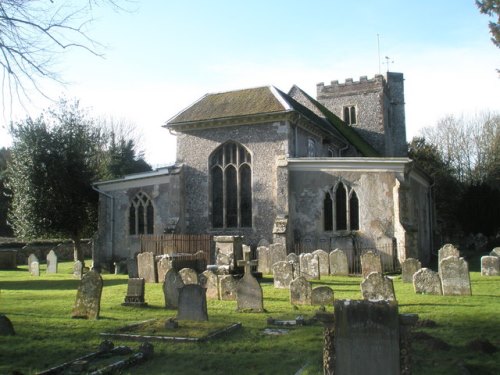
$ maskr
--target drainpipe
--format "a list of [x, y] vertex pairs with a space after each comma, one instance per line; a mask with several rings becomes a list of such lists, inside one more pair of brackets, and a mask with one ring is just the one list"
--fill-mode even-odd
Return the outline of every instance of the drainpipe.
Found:
[[96, 191], [99, 194], [101, 194], [110, 199], [111, 203], [111, 253], [111, 260], [115, 259], [114, 258], [114, 197], [111, 195], [99, 189], [92, 185], [92, 189]]

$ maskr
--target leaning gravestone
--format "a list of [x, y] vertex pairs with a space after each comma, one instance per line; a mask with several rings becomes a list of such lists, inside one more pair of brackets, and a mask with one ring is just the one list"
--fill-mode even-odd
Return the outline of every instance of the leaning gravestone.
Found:
[[380, 255], [375, 253], [371, 251], [368, 251], [360, 256], [361, 259], [362, 277], [365, 278], [373, 272], [376, 272], [382, 274], [382, 265]]
[[219, 295], [221, 300], [232, 301], [237, 299], [237, 282], [235, 278], [231, 275], [224, 275], [219, 277]]
[[177, 320], [204, 321], [208, 321], [207, 305], [205, 291], [200, 285], [190, 284], [181, 288], [179, 292], [179, 302]]
[[330, 273], [331, 275], [342, 276], [347, 276], [349, 273], [348, 263], [347, 256], [343, 250], [336, 249], [329, 253]]
[[34, 260], [31, 264], [31, 275], [34, 276], [40, 276], [40, 267], [39, 262], [35, 261]]
[[294, 273], [292, 264], [286, 261], [282, 261], [274, 264], [273, 267], [273, 272], [274, 288], [289, 288], [290, 284], [293, 279]]
[[481, 275], [484, 276], [499, 276], [500, 274], [500, 257], [496, 256], [485, 256], [481, 257]]
[[159, 260], [157, 264], [157, 268], [158, 280], [159, 282], [163, 283], [166, 274], [168, 270], [172, 268], [172, 259], [168, 257], [164, 254]]
[[496, 247], [490, 252], [490, 256], [495, 256], [500, 257], [500, 247]]
[[49, 273], [57, 273], [58, 265], [57, 260], [57, 256], [54, 251], [55, 250], [50, 250], [50, 252], [48, 253], [46, 258], [47, 268], [46, 272]]
[[270, 266], [272, 267], [274, 264], [280, 261], [285, 261], [286, 259], [287, 253], [286, 248], [283, 244], [279, 243], [274, 243], [270, 245], [269, 246]]
[[445, 245], [441, 247], [438, 251], [438, 267], [443, 259], [448, 257], [451, 256], [460, 257], [460, 255], [459, 251], [456, 247], [451, 244], [445, 244]]
[[137, 259], [138, 271], [139, 278], [144, 278], [146, 283], [153, 283], [157, 282], [156, 275], [156, 271], [154, 255], [152, 252], [145, 252], [137, 255]]
[[32, 273], [31, 264], [34, 262], [38, 262], [39, 264], [39, 261], [35, 254], [30, 254], [28, 257], [28, 270], [31, 274]]
[[462, 258], [454, 256], [449, 256], [449, 257], [442, 259], [439, 266], [439, 273], [442, 285], [443, 295], [471, 295], [471, 289], [470, 280], [467, 262]]
[[8, 336], [15, 335], [15, 331], [13, 326], [12, 323], [8, 317], [2, 314], [0, 314], [0, 336]]
[[132, 278], [128, 280], [127, 294], [125, 300], [121, 305], [128, 306], [144, 307], [148, 305], [145, 301], [145, 282], [143, 278]]
[[261, 273], [266, 275], [271, 273], [270, 259], [270, 255], [268, 247], [264, 246], [260, 246], [257, 248], [258, 266], [258, 272], [262, 272]]
[[244, 266], [244, 276], [237, 282], [237, 310], [241, 312], [243, 311], [248, 312], [263, 312], [263, 294], [262, 289], [258, 281], [251, 273], [251, 267], [257, 265], [257, 261], [250, 260], [250, 249], [243, 249], [243, 260], [239, 260], [237, 264], [239, 267]]
[[73, 269], [73, 276], [78, 279], [82, 279], [83, 271], [83, 265], [81, 261], [78, 260], [74, 262]]
[[304, 253], [299, 255], [300, 265], [300, 272], [301, 276], [305, 277], [308, 279], [312, 279], [319, 280], [320, 278], [319, 261], [318, 256], [310, 253]]
[[198, 276], [197, 272], [193, 269], [189, 268], [184, 268], [179, 271], [179, 275], [181, 276], [182, 280], [185, 285], [194, 284], [198, 284]]
[[312, 288], [311, 284], [305, 277], [301, 276], [301, 277], [294, 279], [290, 284], [290, 301], [292, 304], [307, 305], [311, 305], [312, 301]]
[[422, 294], [438, 295], [442, 295], [441, 281], [438, 273], [427, 268], [422, 268], [413, 275], [413, 284], [415, 293]]
[[72, 318], [99, 319], [100, 303], [103, 285], [103, 280], [100, 274], [93, 270], [91, 270], [84, 274], [78, 288], [75, 304], [72, 313]]
[[207, 299], [211, 299], [218, 300], [219, 298], [219, 293], [218, 278], [216, 274], [210, 270], [206, 270], [198, 276], [199, 282], [202, 287], [206, 289], [206, 295]]
[[179, 291], [184, 285], [180, 276], [176, 270], [172, 268], [167, 271], [163, 284], [163, 288], [165, 303], [165, 307], [171, 309], [177, 309], [178, 307]]
[[291, 253], [287, 255], [287, 261], [292, 265], [293, 271], [293, 279], [299, 277], [300, 275], [300, 262], [299, 257], [298, 255], [294, 253]]
[[334, 374], [365, 375], [374, 375], [385, 374], [389, 375], [400, 374], [400, 330], [398, 308], [396, 303], [385, 301], [347, 300], [336, 300], [334, 304], [334, 329], [335, 335], [333, 339], [335, 351]]
[[373, 301], [387, 300], [388, 301], [395, 301], [396, 299], [392, 279], [377, 272], [371, 272], [361, 283], [361, 290], [363, 299]]
[[412, 258], [407, 258], [406, 260], [401, 263], [402, 271], [402, 281], [405, 283], [412, 283], [413, 281], [413, 274], [423, 267], [421, 267], [421, 263], [419, 260]]
[[321, 249], [320, 249], [313, 251], [312, 254], [317, 256], [318, 258], [319, 266], [319, 270], [320, 276], [328, 276], [330, 271], [329, 270], [329, 254], [325, 251]]
[[314, 305], [328, 306], [333, 304], [334, 300], [334, 294], [333, 289], [327, 286], [320, 286], [312, 289], [311, 298], [311, 304]]

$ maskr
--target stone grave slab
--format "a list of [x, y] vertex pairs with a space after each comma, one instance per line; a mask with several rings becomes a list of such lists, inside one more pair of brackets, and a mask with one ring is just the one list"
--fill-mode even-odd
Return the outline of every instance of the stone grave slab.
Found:
[[210, 270], [206, 270], [198, 276], [199, 282], [202, 287], [206, 289], [206, 295], [207, 299], [219, 300], [219, 291], [218, 278], [216, 274]]
[[166, 256], [167, 255], [162, 255], [164, 256], [161, 256], [157, 263], [157, 268], [158, 280], [161, 284], [162, 283], [164, 282], [165, 276], [168, 270], [172, 268], [172, 259]]
[[235, 278], [231, 275], [223, 275], [219, 277], [219, 295], [221, 300], [231, 301], [235, 301], [237, 298], [237, 282]]
[[128, 258], [127, 261], [127, 270], [129, 278], [139, 278], [138, 269], [137, 260], [134, 256], [134, 258]]
[[271, 274], [272, 270], [270, 263], [270, 257], [269, 248], [265, 246], [259, 246], [258, 248], [257, 246], [258, 266], [258, 272], [260, 272], [263, 274], [268, 275], [266, 274]]
[[125, 301], [121, 304], [125, 306], [144, 307], [148, 305], [145, 301], [145, 280], [142, 278], [132, 278], [128, 280], [127, 294], [125, 300]]
[[139, 278], [144, 278], [146, 283], [156, 283], [157, 281], [156, 268], [156, 264], [154, 254], [151, 252], [145, 252], [137, 255], [137, 259], [138, 273]]
[[293, 279], [294, 274], [293, 269], [293, 265], [286, 261], [281, 261], [273, 264], [273, 279], [275, 288], [285, 289], [289, 288], [290, 284]]
[[55, 250], [49, 250], [51, 251], [47, 254], [46, 261], [47, 267], [46, 272], [49, 273], [57, 273], [58, 267], [58, 260], [57, 256], [54, 251]]
[[199, 321], [207, 321], [208, 317], [206, 297], [206, 290], [199, 285], [195, 284], [188, 284], [181, 288], [179, 292], [179, 302], [177, 320], [182, 321], [182, 320]]
[[470, 280], [467, 262], [462, 258], [454, 256], [449, 256], [449, 257], [442, 259], [439, 266], [439, 271], [442, 287], [443, 295], [471, 295], [471, 289]]
[[263, 294], [262, 289], [258, 281], [251, 273], [251, 267], [257, 265], [257, 260], [250, 260], [250, 248], [243, 248], [243, 260], [238, 261], [238, 267], [244, 267], [244, 276], [238, 281], [236, 290], [237, 300], [237, 310], [241, 312], [264, 312], [263, 303]]
[[482, 257], [481, 258], [481, 275], [484, 276], [500, 276], [500, 257], [496, 256], [484, 256]]
[[421, 262], [418, 260], [413, 258], [409, 258], [407, 259], [401, 263], [402, 271], [402, 281], [405, 283], [412, 283], [413, 281], [413, 274], [423, 267], [421, 267]]
[[413, 275], [413, 284], [415, 293], [422, 294], [438, 295], [442, 295], [441, 281], [438, 273], [427, 268], [422, 268]]
[[171, 268], [171, 269], [167, 271], [163, 284], [163, 290], [165, 302], [165, 307], [168, 309], [178, 309], [179, 292], [180, 288], [184, 287], [184, 284], [179, 274], [175, 269]]
[[345, 252], [339, 249], [334, 249], [336, 250], [331, 251], [329, 255], [330, 273], [331, 275], [340, 276], [348, 276], [349, 272], [347, 254], [346, 256]]
[[361, 258], [362, 277], [365, 278], [372, 272], [382, 273], [382, 265], [380, 255], [375, 253], [371, 251], [367, 251], [367, 252], [361, 255], [360, 260]]
[[308, 280], [312, 279], [319, 280], [320, 278], [319, 261], [318, 256], [311, 253], [304, 253], [299, 255], [300, 267], [300, 274]]
[[30, 266], [31, 270], [31, 275], [34, 276], [40, 276], [40, 266], [38, 261], [33, 261]]
[[103, 285], [103, 280], [100, 274], [94, 270], [90, 270], [89, 272], [85, 273], [81, 279], [72, 313], [72, 318], [98, 319], [100, 311], [100, 303]]
[[334, 301], [334, 292], [331, 287], [325, 286], [319, 286], [312, 289], [311, 298], [311, 304], [314, 305], [328, 306], [332, 306]]
[[39, 263], [38, 257], [34, 254], [33, 253], [28, 256], [28, 270], [31, 274], [32, 273], [31, 266], [32, 263], [35, 262]]
[[271, 268], [276, 263], [280, 261], [286, 261], [287, 252], [286, 249], [285, 245], [284, 245], [280, 243], [274, 243], [269, 245], [269, 250], [270, 264]]
[[311, 284], [305, 277], [301, 276], [301, 277], [294, 279], [290, 284], [290, 302], [295, 305], [311, 305], [312, 301], [312, 288]]
[[293, 278], [296, 278], [300, 276], [300, 260], [298, 255], [294, 253], [291, 253], [287, 255], [287, 261], [292, 265], [293, 271]]
[[325, 251], [321, 249], [320, 249], [313, 251], [312, 254], [317, 256], [318, 258], [319, 266], [319, 270], [320, 276], [328, 276], [330, 272], [329, 269], [329, 254]]
[[395, 301], [396, 299], [392, 279], [377, 272], [371, 272], [361, 283], [361, 290], [363, 299], [373, 301], [387, 300], [388, 301]]
[[438, 251], [438, 267], [443, 259], [452, 256], [460, 257], [460, 255], [459, 251], [454, 245], [450, 244], [444, 244]]
[[198, 284], [198, 276], [197, 272], [193, 269], [189, 268], [184, 268], [179, 271], [179, 275], [181, 276], [182, 280], [185, 285], [194, 284]]

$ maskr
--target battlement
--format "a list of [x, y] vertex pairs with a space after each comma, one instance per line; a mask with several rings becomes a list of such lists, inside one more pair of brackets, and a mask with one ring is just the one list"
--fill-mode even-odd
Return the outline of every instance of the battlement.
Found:
[[330, 86], [325, 86], [324, 82], [318, 83], [317, 85], [318, 89], [321, 87], [328, 87], [326, 88], [335, 87], [343, 87], [347, 86], [364, 84], [369, 83], [383, 83], [385, 78], [382, 74], [378, 74], [373, 77], [375, 78], [370, 79], [369, 80], [367, 76], [361, 76], [358, 81], [354, 81], [353, 78], [346, 78], [344, 83], [340, 83], [338, 82], [340, 81], [336, 80], [331, 81]]

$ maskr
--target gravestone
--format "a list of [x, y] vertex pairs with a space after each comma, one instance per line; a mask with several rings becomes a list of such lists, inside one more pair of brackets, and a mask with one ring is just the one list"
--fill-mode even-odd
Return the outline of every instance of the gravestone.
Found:
[[179, 271], [179, 275], [180, 275], [184, 285], [194, 284], [198, 284], [198, 276], [197, 272], [193, 269], [189, 268], [184, 268]]
[[462, 258], [454, 256], [449, 256], [449, 257], [442, 259], [439, 266], [439, 274], [441, 281], [443, 295], [471, 295], [471, 289], [470, 280], [467, 262]]
[[499, 276], [500, 274], [500, 257], [496, 256], [485, 256], [481, 257], [481, 275], [484, 276]]
[[2, 314], [0, 314], [0, 336], [10, 336], [15, 335], [15, 331], [13, 326], [12, 323], [8, 317]]
[[238, 261], [238, 267], [244, 267], [244, 276], [238, 281], [236, 295], [237, 293], [237, 311], [258, 312], [263, 312], [263, 294], [262, 289], [258, 281], [251, 273], [251, 267], [257, 265], [257, 260], [250, 260], [250, 248], [243, 248], [243, 260]]
[[178, 309], [179, 292], [180, 288], [185, 287], [181, 277], [175, 269], [171, 268], [173, 269], [168, 270], [165, 276], [163, 284], [163, 290], [165, 302], [165, 308], [172, 309]]
[[269, 249], [265, 246], [259, 246], [258, 248], [257, 246], [258, 266], [258, 272], [262, 272], [261, 273], [266, 275], [271, 273], [272, 269], [270, 263], [270, 256]]
[[242, 250], [243, 236], [214, 236], [215, 248], [215, 258], [216, 264], [220, 269], [224, 269], [228, 272], [232, 272], [236, 266], [237, 260], [242, 260]]
[[103, 285], [103, 280], [100, 274], [94, 270], [91, 270], [84, 274], [80, 282], [77, 293], [75, 304], [72, 313], [72, 318], [98, 319], [100, 311], [100, 303]]
[[293, 279], [299, 277], [300, 275], [300, 262], [299, 257], [298, 255], [294, 253], [291, 253], [287, 255], [287, 261], [292, 265], [293, 271]]
[[177, 320], [204, 321], [208, 321], [207, 304], [205, 291], [207, 291], [199, 285], [193, 284], [183, 286], [179, 291], [179, 298]]
[[237, 282], [235, 278], [231, 275], [224, 275], [219, 277], [219, 295], [221, 300], [231, 301], [237, 299]]
[[157, 283], [156, 269], [156, 265], [153, 252], [145, 252], [137, 255], [137, 259], [138, 273], [139, 278], [144, 278], [146, 283]]
[[145, 301], [145, 280], [142, 278], [132, 278], [128, 280], [127, 294], [124, 303], [121, 305], [128, 306], [135, 306], [140, 307], [147, 306], [147, 303]]
[[218, 278], [216, 274], [211, 271], [207, 270], [202, 273], [198, 276], [199, 283], [202, 287], [206, 289], [206, 295], [207, 299], [212, 299], [219, 300], [219, 293]]
[[166, 256], [167, 255], [163, 255], [159, 260], [157, 264], [157, 268], [158, 280], [159, 282], [163, 283], [166, 274], [168, 270], [172, 268], [172, 260], [171, 258]]
[[365, 375], [391, 375], [400, 374], [400, 331], [398, 305], [387, 301], [337, 300], [334, 303], [334, 331], [333, 345], [335, 349], [334, 374]]
[[39, 264], [39, 261], [36, 255], [32, 253], [28, 257], [28, 269], [29, 273], [32, 273], [31, 264], [34, 262], [38, 262]]
[[49, 273], [57, 273], [58, 267], [58, 261], [57, 256], [54, 251], [55, 250], [50, 250], [50, 251], [47, 255], [46, 259], [47, 267], [46, 272]]
[[450, 244], [444, 244], [438, 251], [438, 267], [443, 259], [452, 256], [460, 257], [460, 255], [459, 251], [454, 245]]
[[264, 239], [262, 239], [258, 242], [257, 247], [268, 247], [270, 243], [269, 242], [268, 240], [263, 238]]
[[421, 267], [421, 263], [419, 260], [412, 258], [407, 258], [406, 260], [401, 263], [402, 271], [402, 281], [405, 283], [412, 283], [413, 281], [413, 274], [423, 267]]
[[490, 252], [490, 256], [495, 256], [500, 257], [500, 247], [496, 247]]
[[274, 264], [273, 267], [273, 272], [274, 288], [289, 288], [290, 284], [293, 279], [294, 273], [292, 264], [286, 261], [282, 261]]
[[423, 294], [438, 295], [442, 295], [441, 281], [438, 273], [427, 268], [422, 268], [413, 275], [413, 284], [415, 293]]
[[282, 261], [286, 261], [287, 252], [286, 249], [285, 245], [281, 243], [274, 243], [269, 245], [269, 250], [270, 264], [271, 268], [276, 263]]
[[73, 274], [74, 278], [81, 279], [82, 279], [83, 273], [83, 265], [81, 261], [78, 260], [74, 262], [73, 269]]
[[320, 249], [313, 251], [312, 254], [317, 256], [318, 257], [319, 267], [319, 272], [320, 276], [328, 276], [330, 271], [329, 270], [329, 254], [325, 251], [321, 249]]
[[333, 305], [334, 299], [334, 292], [331, 287], [325, 286], [319, 286], [312, 289], [311, 298], [311, 304], [313, 305], [317, 305], [326, 306]]
[[371, 251], [368, 251], [360, 256], [361, 259], [362, 277], [365, 278], [373, 272], [382, 273], [382, 265], [380, 255], [375, 253]]
[[331, 251], [329, 255], [330, 273], [331, 275], [340, 276], [348, 276], [349, 272], [347, 256], [344, 251], [338, 249], [334, 249], [336, 250]]
[[[139, 278], [138, 269], [137, 260], [134, 256], [134, 258], [128, 258], [127, 261], [127, 267], [128, 277], [131, 278]], [[164, 279], [160, 280], [163, 281], [163, 280]]]
[[396, 300], [393, 283], [392, 279], [377, 272], [371, 272], [361, 283], [361, 290], [363, 299], [373, 301], [387, 300], [388, 301], [394, 301]]
[[290, 284], [290, 302], [295, 305], [311, 305], [312, 301], [312, 288], [311, 284], [305, 277], [301, 276], [301, 277], [294, 279]]
[[310, 253], [304, 253], [299, 255], [300, 267], [300, 272], [301, 276], [305, 277], [308, 279], [312, 279], [319, 280], [320, 278], [319, 261], [318, 256]]
[[34, 276], [40, 276], [40, 266], [38, 261], [33, 261], [31, 264], [31, 275]]

